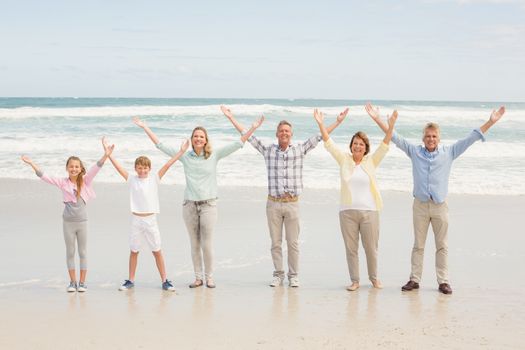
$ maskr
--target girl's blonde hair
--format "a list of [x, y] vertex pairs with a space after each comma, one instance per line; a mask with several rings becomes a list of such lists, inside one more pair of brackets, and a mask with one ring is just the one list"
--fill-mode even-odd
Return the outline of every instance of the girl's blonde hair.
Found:
[[71, 161], [77, 161], [80, 163], [81, 171], [78, 175], [76, 180], [77, 190], [76, 196], [78, 200], [80, 197], [81, 191], [83, 184], [83, 177], [86, 173], [86, 170], [82, 162], [79, 157], [74, 156], [70, 156], [67, 160], [66, 165], [66, 169], [70, 162]]
[[206, 142], [205, 146], [204, 147], [204, 155], [205, 159], [208, 159], [210, 156], [212, 152], [212, 148], [208, 138], [208, 136], [207, 132], [205, 128], [200, 126], [198, 126], [194, 128], [191, 135], [192, 147], [194, 150], [193, 145], [193, 139], [194, 133], [198, 130], [203, 131], [205, 136]]

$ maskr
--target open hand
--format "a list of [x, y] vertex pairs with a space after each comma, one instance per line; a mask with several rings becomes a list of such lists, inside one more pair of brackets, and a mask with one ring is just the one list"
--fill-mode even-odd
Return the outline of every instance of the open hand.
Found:
[[185, 141], [181, 144], [180, 149], [182, 152], [186, 152], [189, 147], [190, 142], [189, 139], [185, 139]]
[[252, 124], [252, 127], [256, 129], [260, 127], [264, 121], [265, 119], [264, 115], [260, 115], [262, 116]]
[[31, 164], [32, 163], [32, 159], [28, 156], [26, 155], [22, 155], [21, 158], [21, 160], [28, 164]]
[[233, 115], [230, 109], [223, 105], [221, 105], [220, 108], [222, 112], [225, 116], [229, 118], [233, 118]]
[[104, 150], [105, 155], [108, 156], [113, 152], [115, 145], [109, 145], [105, 136], [101, 139]]
[[342, 123], [346, 117], [349, 111], [349, 108], [346, 108], [345, 110], [340, 113], [337, 117], [337, 121], [338, 123]]
[[137, 116], [133, 118], [133, 122], [138, 126], [142, 128], [146, 127], [146, 123], [143, 121]]
[[319, 124], [323, 124], [324, 120], [324, 115], [321, 111], [316, 108], [315, 110], [314, 108], [314, 118], [317, 122]]
[[498, 121], [503, 115], [505, 112], [505, 108], [506, 107], [502, 106], [496, 111], [497, 110], [493, 110], [491, 115], [490, 117], [490, 121], [494, 123]]
[[397, 110], [394, 110], [391, 116], [388, 116], [388, 124], [390, 129], [393, 129], [397, 119], [398, 115], [398, 114]]
[[376, 119], [380, 118], [380, 115], [379, 108], [375, 107], [370, 103], [368, 103], [365, 105], [365, 109], [371, 118]]

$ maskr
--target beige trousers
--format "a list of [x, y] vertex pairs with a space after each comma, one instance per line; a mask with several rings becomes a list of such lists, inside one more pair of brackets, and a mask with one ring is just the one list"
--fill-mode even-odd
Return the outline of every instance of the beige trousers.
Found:
[[266, 208], [267, 218], [271, 241], [271, 253], [274, 266], [274, 271], [273, 275], [284, 278], [283, 257], [282, 250], [283, 228], [284, 225], [288, 254], [288, 279], [298, 275], [299, 248], [298, 239], [300, 230], [299, 215], [299, 202], [275, 202], [268, 199]]
[[377, 257], [379, 233], [379, 214], [377, 211], [365, 210], [356, 210], [350, 209], [339, 212], [340, 224], [342, 234], [345, 245], [348, 268], [350, 276], [352, 282], [360, 282], [358, 254], [359, 242], [359, 235], [361, 232], [362, 244], [366, 255], [369, 280], [374, 281], [377, 279]]
[[448, 206], [446, 202], [438, 204], [431, 201], [423, 202], [415, 198], [413, 204], [414, 245], [412, 250], [411, 261], [412, 268], [410, 280], [419, 283], [421, 279], [423, 266], [425, 244], [429, 226], [431, 223], [434, 234], [436, 250], [435, 257], [435, 264], [437, 280], [438, 284], [444, 283], [448, 283], [448, 265], [447, 261], [448, 253], [447, 237], [448, 233]]

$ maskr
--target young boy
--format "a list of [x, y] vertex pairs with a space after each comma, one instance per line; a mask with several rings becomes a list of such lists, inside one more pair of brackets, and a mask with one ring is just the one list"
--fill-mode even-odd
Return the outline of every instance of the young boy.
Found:
[[156, 216], [159, 211], [158, 184], [167, 171], [185, 152], [188, 148], [189, 142], [187, 139], [181, 146], [180, 150], [154, 175], [150, 175], [151, 167], [151, 162], [148, 158], [143, 156], [139, 157], [135, 160], [135, 167], [136, 175], [130, 175], [113, 157], [109, 157], [111, 162], [121, 176], [128, 182], [130, 190], [131, 224], [130, 239], [129, 278], [120, 286], [119, 290], [123, 291], [128, 290], [134, 287], [135, 275], [139, 253], [142, 240], [146, 241], [153, 253], [162, 282], [162, 290], [175, 291], [171, 281], [167, 280], [166, 275], [164, 259], [161, 250], [161, 244], [160, 233], [157, 225]]

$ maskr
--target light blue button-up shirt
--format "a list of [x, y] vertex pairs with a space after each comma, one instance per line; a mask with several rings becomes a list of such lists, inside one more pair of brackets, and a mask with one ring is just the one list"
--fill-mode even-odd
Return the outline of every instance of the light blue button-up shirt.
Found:
[[457, 141], [453, 144], [449, 146], [438, 146], [435, 151], [429, 152], [423, 145], [415, 145], [410, 143], [396, 133], [392, 135], [392, 142], [405, 153], [411, 159], [413, 176], [413, 193], [414, 197], [421, 201], [426, 202], [431, 200], [436, 203], [444, 203], [448, 194], [448, 185], [452, 162], [464, 152], [475, 142], [479, 140], [485, 141], [485, 138], [479, 128], [474, 130], [465, 138]]
[[[217, 198], [217, 172], [216, 170], [218, 161], [239, 149], [243, 147], [244, 143], [239, 140], [223, 147], [213, 150], [208, 159], [204, 159], [204, 153], [198, 155], [192, 150], [185, 153], [179, 160], [183, 164], [184, 168], [186, 183], [186, 187], [184, 195], [184, 199], [188, 200], [197, 201], [213, 199]], [[162, 143], [157, 143], [157, 148], [166, 154], [172, 157], [178, 152], [178, 149], [173, 148]]]

